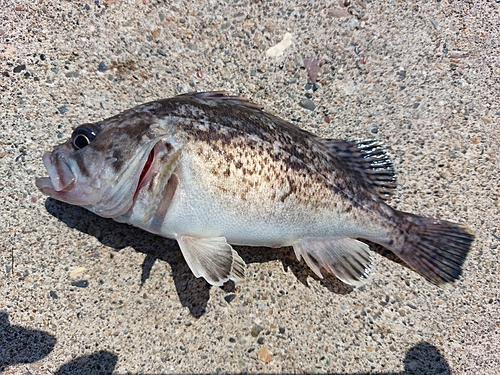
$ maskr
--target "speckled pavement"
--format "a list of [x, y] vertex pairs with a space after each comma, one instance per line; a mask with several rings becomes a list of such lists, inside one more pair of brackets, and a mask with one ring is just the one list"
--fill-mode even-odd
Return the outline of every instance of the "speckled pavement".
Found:
[[[498, 255], [500, 240], [499, 188], [500, 156], [500, 4], [496, 1], [300, 1], [230, 0], [208, 1], [50, 1], [0, 0], [0, 308], [0, 374], [159, 374], [170, 373], [497, 374], [500, 367], [500, 297]], [[237, 248], [248, 265], [245, 281], [237, 286], [211, 287], [191, 274], [175, 243], [43, 196], [35, 187], [35, 178], [45, 175], [41, 154], [68, 137], [77, 124], [100, 120], [143, 102], [191, 91], [222, 90], [247, 97], [305, 129], [330, 138], [379, 138], [387, 144], [398, 172], [398, 192], [389, 203], [398, 209], [464, 223], [475, 231], [477, 238], [466, 262], [461, 280], [447, 288], [439, 289], [377, 248], [375, 275], [366, 286], [354, 290], [332, 277], [319, 280], [305, 264], [296, 262], [292, 250]], [[315, 58], [321, 64], [316, 85], [309, 84], [304, 59]], [[266, 51], [280, 42], [288, 31], [294, 42], [278, 57], [267, 56]]]

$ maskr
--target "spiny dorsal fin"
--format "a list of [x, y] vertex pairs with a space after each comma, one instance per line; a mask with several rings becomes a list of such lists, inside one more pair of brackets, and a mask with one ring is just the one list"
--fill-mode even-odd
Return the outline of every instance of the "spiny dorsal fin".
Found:
[[380, 198], [386, 199], [393, 195], [396, 187], [396, 177], [393, 162], [380, 141], [373, 139], [364, 140], [364, 139], [350, 141], [340, 140], [328, 140], [320, 139], [323, 144], [332, 152], [336, 155], [342, 157], [351, 167], [359, 172], [365, 180], [374, 190]]
[[227, 103], [244, 106], [248, 108], [255, 109], [261, 111], [263, 108], [263, 106], [253, 102], [246, 98], [239, 96], [234, 96], [227, 92], [223, 91], [210, 91], [206, 92], [194, 92], [186, 93], [178, 95], [178, 97], [191, 97], [204, 102], [207, 104], [214, 103]]

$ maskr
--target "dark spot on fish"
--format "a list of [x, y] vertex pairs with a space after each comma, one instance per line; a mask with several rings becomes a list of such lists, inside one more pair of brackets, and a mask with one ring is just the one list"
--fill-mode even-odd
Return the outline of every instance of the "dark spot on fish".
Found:
[[151, 223], [151, 228], [157, 230], [155, 231], [160, 231], [165, 217], [174, 195], [177, 189], [179, 182], [176, 171], [174, 171], [162, 192], [162, 198], [156, 210], [155, 214]]
[[287, 176], [288, 182], [288, 191], [285, 193], [280, 197], [280, 201], [283, 202], [290, 196], [295, 193], [296, 193], [297, 189], [297, 186], [293, 180], [288, 177]]
[[238, 169], [242, 168], [243, 164], [242, 165], [241, 161], [238, 161], [235, 163], [235, 167]]
[[224, 173], [224, 174], [226, 177], [230, 177], [231, 172], [230, 174], [230, 168], [228, 167]]
[[[85, 161], [84, 154], [79, 150], [78, 150], [74, 152], [73, 157], [77, 164], [79, 168], [81, 174], [86, 177], [90, 177], [90, 174], [87, 166]], [[55, 159], [58, 160], [60, 159]]]
[[124, 156], [121, 150], [119, 149], [115, 149], [113, 152], [112, 156], [117, 160], [113, 161], [112, 166], [116, 172], [120, 171], [124, 164]]

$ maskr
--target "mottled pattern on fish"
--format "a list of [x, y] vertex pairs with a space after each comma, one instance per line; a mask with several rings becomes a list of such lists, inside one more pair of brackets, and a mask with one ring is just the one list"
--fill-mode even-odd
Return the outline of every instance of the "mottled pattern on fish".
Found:
[[347, 141], [322, 139], [264, 111], [260, 107], [241, 98], [225, 96], [219, 93], [198, 93], [183, 95], [142, 105], [95, 124], [87, 124], [76, 128], [71, 140], [55, 148], [53, 153], [43, 157], [51, 178], [39, 179], [36, 185], [45, 193], [66, 202], [81, 205], [100, 215], [133, 224], [151, 232], [177, 239], [184, 255], [195, 275], [205, 277], [211, 284], [220, 285], [229, 279], [243, 278], [244, 262], [229, 244], [257, 246], [293, 246], [298, 259], [303, 258], [320, 278], [322, 267], [349, 284], [358, 285], [369, 275], [372, 261], [367, 245], [356, 239], [367, 239], [389, 248], [430, 281], [440, 284], [456, 280], [474, 237], [467, 229], [456, 224], [395, 211], [383, 201], [395, 188], [395, 177], [392, 162], [380, 144], [372, 140]]

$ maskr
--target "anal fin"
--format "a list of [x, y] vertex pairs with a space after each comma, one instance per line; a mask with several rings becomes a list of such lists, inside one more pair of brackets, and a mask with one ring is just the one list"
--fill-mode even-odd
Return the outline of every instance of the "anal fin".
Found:
[[345, 237], [340, 238], [306, 238], [297, 241], [293, 246], [296, 256], [299, 262], [302, 256], [306, 263], [318, 277], [323, 278], [320, 269], [322, 267], [333, 274], [342, 281], [349, 285], [360, 286], [365, 283], [372, 269], [373, 262], [368, 245], [355, 239]]
[[233, 248], [229, 245], [224, 237], [216, 237], [202, 238], [184, 235], [179, 235], [176, 238], [185, 259], [193, 274], [197, 277], [203, 277], [210, 284], [216, 286], [222, 286], [226, 281], [231, 280], [237, 282], [244, 278], [245, 263]]

